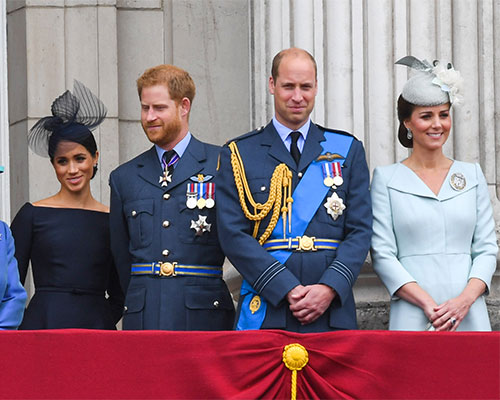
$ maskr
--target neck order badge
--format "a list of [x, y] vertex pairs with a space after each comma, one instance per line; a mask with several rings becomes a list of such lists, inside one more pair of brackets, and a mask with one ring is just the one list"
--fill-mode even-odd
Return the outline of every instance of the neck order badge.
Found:
[[162, 157], [163, 175], [160, 176], [159, 181], [162, 187], [167, 187], [169, 182], [171, 182], [172, 178], [173, 171], [175, 163], [179, 160], [179, 157], [175, 151], [176, 150], [171, 150], [165, 152]]

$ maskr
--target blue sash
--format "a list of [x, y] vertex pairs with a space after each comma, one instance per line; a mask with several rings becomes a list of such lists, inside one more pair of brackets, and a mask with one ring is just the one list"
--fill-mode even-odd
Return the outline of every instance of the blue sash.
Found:
[[[292, 222], [292, 231], [289, 236], [293, 238], [304, 234], [310, 222], [317, 211], [330, 188], [323, 184], [323, 175], [322, 166], [327, 160], [319, 161], [315, 160], [309, 166], [293, 193]], [[250, 304], [257, 293], [247, 281], [243, 280], [240, 292], [240, 296], [243, 300], [241, 304], [240, 312], [236, 330], [260, 329], [266, 315], [267, 305], [266, 301], [259, 295], [260, 307], [256, 310], [251, 311]], [[353, 142], [353, 137], [328, 131], [324, 131], [326, 140], [322, 143], [323, 153], [336, 153], [344, 158], [337, 161], [342, 166]], [[291, 255], [292, 251], [282, 250], [276, 250], [268, 252], [283, 265]], [[282, 217], [280, 217], [269, 239], [284, 238]]]

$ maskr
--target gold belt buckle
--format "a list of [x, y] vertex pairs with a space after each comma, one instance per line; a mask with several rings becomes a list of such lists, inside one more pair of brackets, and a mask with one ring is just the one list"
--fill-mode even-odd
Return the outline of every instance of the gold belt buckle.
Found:
[[314, 237], [309, 237], [305, 235], [304, 236], [295, 238], [298, 240], [298, 251], [317, 251], [314, 242], [316, 238]]
[[162, 261], [158, 262], [158, 263], [160, 267], [159, 274], [161, 276], [176, 276], [175, 271], [175, 267], [177, 264], [177, 262], [169, 263], [171, 262], [160, 262]]

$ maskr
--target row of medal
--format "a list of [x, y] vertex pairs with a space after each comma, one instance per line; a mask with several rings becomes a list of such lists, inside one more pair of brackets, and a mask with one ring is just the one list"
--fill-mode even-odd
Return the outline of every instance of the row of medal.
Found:
[[213, 208], [215, 205], [215, 184], [210, 182], [209, 183], [201, 182], [195, 183], [187, 183], [186, 202], [186, 206], [190, 209], [194, 209], [197, 207], [198, 209], [209, 208]]
[[[325, 186], [335, 189], [343, 184], [342, 168], [339, 162], [335, 162], [329, 163], [322, 163], [323, 177], [323, 182]], [[328, 214], [335, 220], [341, 215], [346, 208], [342, 198], [341, 199], [335, 191], [330, 197], [328, 197], [324, 205], [326, 209]]]
[[339, 162], [334, 162], [330, 163], [322, 163], [323, 175], [324, 179], [323, 182], [325, 186], [335, 189], [339, 186], [343, 184], [342, 171], [341, 166]]

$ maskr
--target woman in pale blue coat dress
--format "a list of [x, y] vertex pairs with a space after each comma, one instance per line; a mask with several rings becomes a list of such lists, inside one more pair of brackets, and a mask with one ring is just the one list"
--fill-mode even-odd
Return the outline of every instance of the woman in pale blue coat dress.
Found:
[[449, 64], [447, 68], [437, 64], [431, 65], [411, 57], [406, 57], [397, 62], [419, 70], [405, 85], [398, 101], [398, 116], [400, 123], [398, 137], [402, 145], [414, 149], [408, 158], [399, 163], [375, 168], [371, 189], [374, 219], [371, 251], [374, 269], [385, 285], [391, 296], [391, 304], [389, 330], [442, 330], [487, 331], [491, 329], [484, 297], [488, 294], [492, 276], [496, 268], [497, 246], [491, 204], [485, 179], [479, 165], [449, 159], [443, 153], [443, 146], [449, 135], [451, 126], [450, 107], [460, 101], [461, 76]]
[[[14, 241], [9, 228], [3, 221], [0, 221], [0, 330], [11, 329], [17, 329], [22, 320], [27, 296], [25, 289], [20, 282], [17, 262], [14, 256]], [[3, 167], [0, 167], [0, 173], [3, 173]]]

